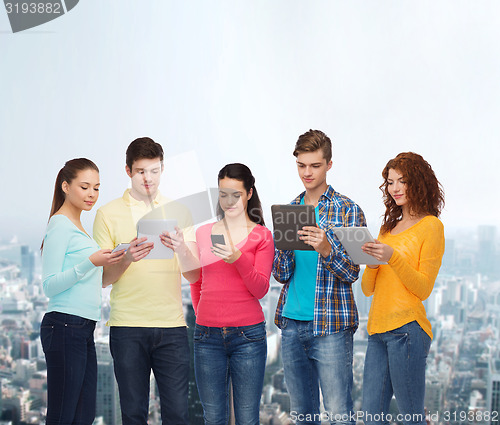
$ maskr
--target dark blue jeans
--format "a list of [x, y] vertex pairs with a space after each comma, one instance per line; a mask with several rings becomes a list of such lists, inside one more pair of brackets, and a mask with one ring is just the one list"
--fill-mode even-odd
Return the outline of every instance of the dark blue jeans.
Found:
[[45, 314], [41, 324], [40, 336], [47, 364], [47, 384], [48, 400], [46, 425], [90, 425], [94, 422], [96, 407], [97, 371], [96, 354], [93, 335], [96, 322], [82, 317], [56, 312], [50, 312]]
[[391, 421], [389, 415], [389, 406], [394, 393], [397, 402], [400, 414], [396, 421], [408, 425], [426, 425], [424, 406], [425, 390], [425, 372], [427, 356], [430, 348], [431, 340], [415, 320], [398, 328], [384, 333], [369, 335], [364, 368], [363, 399], [363, 420], [365, 424], [370, 425], [389, 424]]
[[203, 405], [205, 425], [225, 425], [229, 423], [229, 383], [231, 378], [233, 390], [236, 425], [259, 425], [259, 408], [262, 391], [267, 353], [267, 346], [265, 324], [261, 323], [255, 325], [239, 327], [225, 327], [221, 328], [196, 325], [194, 336], [194, 356], [196, 380], [200, 399]]
[[189, 351], [186, 327], [166, 328], [122, 327], [112, 326], [110, 329], [110, 348], [114, 363], [114, 370], [119, 389], [123, 425], [146, 425], [148, 421], [150, 382], [151, 371], [153, 371], [159, 391], [161, 408], [162, 424], [185, 425], [189, 424], [188, 409]]

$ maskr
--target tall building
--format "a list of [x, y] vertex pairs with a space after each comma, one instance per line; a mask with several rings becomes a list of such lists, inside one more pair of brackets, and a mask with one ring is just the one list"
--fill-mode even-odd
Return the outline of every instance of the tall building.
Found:
[[491, 413], [496, 412], [496, 415], [490, 421], [490, 425], [495, 425], [499, 424], [500, 420], [498, 416], [500, 412], [500, 359], [491, 359], [489, 367], [489, 371], [487, 391], [487, 411]]
[[29, 246], [15, 243], [3, 245], [0, 246], [0, 259], [14, 264], [19, 267], [21, 277], [25, 278], [29, 284], [33, 281], [35, 266], [35, 254], [30, 250]]
[[269, 332], [274, 333], [278, 333], [278, 329], [274, 322], [275, 313], [279, 298], [281, 290], [283, 285], [278, 282], [271, 275], [270, 282], [270, 288], [268, 292], [265, 297], [261, 301], [261, 303], [265, 317], [266, 323], [266, 328]]
[[494, 274], [496, 270], [496, 226], [478, 226], [478, 239], [477, 264], [478, 272], [485, 275], [490, 276]]
[[95, 341], [98, 365], [97, 390], [96, 418], [101, 416], [107, 425], [120, 425], [122, 422], [118, 389], [114, 374], [112, 358], [109, 349], [109, 342], [107, 337]]
[[450, 271], [454, 271], [457, 263], [456, 256], [456, 243], [454, 239], [447, 238], [445, 242], [445, 250], [442, 261], [442, 269]]
[[30, 360], [38, 358], [38, 342], [37, 340], [33, 340], [29, 338], [21, 337], [20, 356], [23, 360], [24, 359]]
[[196, 384], [194, 370], [194, 363], [193, 340], [195, 324], [196, 319], [191, 301], [184, 297], [183, 303], [186, 309], [185, 318], [186, 316], [188, 339], [190, 347], [190, 362], [189, 385], [188, 402], [190, 425], [204, 425], [203, 411]]
[[27, 245], [21, 245], [21, 277], [25, 278], [28, 283], [32, 283], [34, 278], [35, 264], [35, 255]]
[[438, 379], [432, 378], [427, 378], [425, 388], [425, 400], [424, 405], [430, 415], [437, 412], [442, 412], [443, 408], [443, 385]]

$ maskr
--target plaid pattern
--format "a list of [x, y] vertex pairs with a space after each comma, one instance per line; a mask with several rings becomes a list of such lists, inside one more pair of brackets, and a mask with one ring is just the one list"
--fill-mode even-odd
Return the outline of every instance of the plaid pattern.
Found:
[[[313, 332], [315, 336], [325, 336], [347, 328], [358, 328], [358, 315], [351, 285], [357, 280], [360, 268], [352, 262], [340, 243], [333, 234], [332, 227], [343, 227], [366, 226], [364, 214], [360, 207], [348, 198], [334, 191], [330, 185], [319, 200], [319, 227], [325, 231], [328, 240], [332, 246], [332, 251], [326, 259], [319, 254], [316, 275], [316, 282]], [[275, 316], [275, 324], [281, 329], [283, 307], [286, 301], [290, 278], [294, 271], [294, 252], [275, 249], [275, 255], [273, 267], [273, 275], [277, 281], [284, 283], [279, 299]], [[299, 204], [306, 193], [304, 192], [291, 202], [291, 204]]]

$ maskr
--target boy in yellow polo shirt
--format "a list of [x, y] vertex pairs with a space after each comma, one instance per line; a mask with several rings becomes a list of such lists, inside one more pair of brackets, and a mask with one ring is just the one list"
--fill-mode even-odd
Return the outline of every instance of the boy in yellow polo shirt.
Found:
[[[130, 242], [130, 246], [120, 263], [104, 269], [103, 286], [113, 285], [111, 292], [110, 333], [110, 348], [114, 363], [114, 369], [119, 389], [123, 425], [147, 424], [149, 407], [150, 375], [152, 370], [155, 376], [159, 391], [163, 424], [188, 424], [188, 403], [189, 349], [181, 295], [181, 268], [185, 278], [194, 282], [198, 277], [195, 237], [189, 212], [186, 208], [162, 196], [158, 189], [163, 168], [163, 148], [147, 136], [134, 140], [129, 146], [126, 153], [126, 171], [131, 180], [131, 189], [126, 190], [122, 197], [114, 200], [100, 208], [97, 212], [94, 224], [94, 238], [102, 248], [112, 249], [121, 243]], [[175, 217], [179, 228], [176, 234], [172, 234], [170, 244], [176, 246], [174, 258], [169, 260], [145, 259], [154, 246], [144, 238], [136, 239], [136, 226], [139, 219], [153, 211], [167, 211], [168, 218]]]

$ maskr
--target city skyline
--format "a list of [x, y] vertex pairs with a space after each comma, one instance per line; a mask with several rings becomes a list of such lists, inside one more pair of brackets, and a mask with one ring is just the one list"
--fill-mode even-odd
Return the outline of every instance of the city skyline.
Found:
[[[459, 425], [466, 418], [479, 425], [494, 425], [498, 423], [500, 384], [500, 326], [500, 294], [498, 237], [496, 231], [486, 226], [477, 228], [478, 245], [466, 240], [462, 247], [451, 243], [443, 259], [443, 264], [432, 293], [424, 303], [429, 318], [432, 324], [434, 336], [427, 362], [426, 405], [431, 425]], [[0, 347], [0, 383], [2, 390], [0, 405], [6, 419], [16, 425], [21, 421], [35, 425], [42, 420], [46, 403], [46, 372], [38, 334], [39, 322], [47, 306], [47, 298], [42, 295], [40, 277], [32, 273], [33, 265], [22, 246], [0, 245], [0, 251], [11, 249], [10, 260], [3, 260], [0, 269], [1, 308]], [[280, 369], [279, 332], [272, 322], [281, 285], [272, 279], [270, 291], [261, 302], [267, 323], [268, 335], [268, 364], [266, 370], [266, 383], [262, 392], [261, 425], [288, 424], [294, 416]], [[105, 321], [109, 314], [109, 291], [103, 300], [103, 318], [96, 327], [96, 341], [99, 362], [98, 407], [98, 424], [119, 425], [120, 421]], [[354, 379], [353, 398], [357, 417], [362, 420], [361, 401], [364, 357], [367, 343], [367, 318], [370, 307], [370, 298], [363, 296], [358, 280], [353, 288], [360, 319], [354, 342]], [[194, 379], [191, 375], [189, 398], [193, 424], [203, 423]], [[183, 285], [183, 301], [187, 323], [192, 333], [195, 318], [191, 307], [189, 285]], [[158, 424], [159, 406], [152, 379], [150, 410], [150, 424]], [[397, 409], [394, 399], [389, 413], [396, 419]]]

